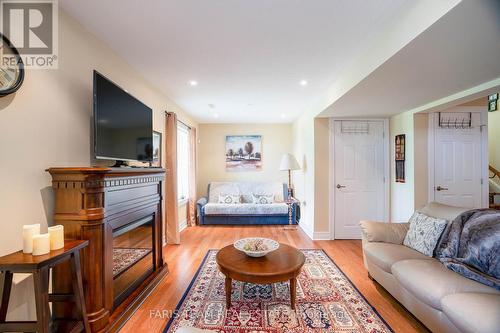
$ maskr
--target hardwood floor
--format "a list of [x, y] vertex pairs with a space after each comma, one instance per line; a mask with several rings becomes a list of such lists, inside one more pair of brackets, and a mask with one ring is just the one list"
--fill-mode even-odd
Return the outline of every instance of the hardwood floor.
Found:
[[371, 304], [387, 322], [395, 332], [427, 332], [429, 331], [407, 311], [379, 285], [369, 279], [362, 260], [361, 241], [355, 240], [313, 241], [299, 229], [293, 230], [286, 229], [282, 226], [206, 226], [188, 228], [181, 233], [181, 245], [167, 245], [164, 249], [164, 257], [169, 266], [170, 272], [146, 300], [121, 330], [120, 332], [162, 332], [162, 331], [192, 279], [206, 253], [210, 249], [219, 249], [231, 243], [240, 238], [255, 236], [268, 237], [299, 248], [322, 248], [335, 262]]

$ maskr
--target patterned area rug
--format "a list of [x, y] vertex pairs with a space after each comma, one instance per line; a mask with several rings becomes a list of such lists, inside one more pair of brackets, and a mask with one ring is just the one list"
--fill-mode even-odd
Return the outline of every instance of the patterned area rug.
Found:
[[224, 275], [219, 272], [215, 259], [217, 251], [212, 249], [207, 254], [201, 266], [176, 309], [175, 315], [168, 323], [163, 333], [173, 333], [180, 327], [188, 326], [205, 329], [209, 329], [222, 333], [269, 333], [342, 332], [376, 333], [393, 332], [390, 328], [343, 273], [326, 254], [323, 250], [302, 250], [307, 259], [297, 282], [297, 300], [296, 311], [292, 311], [290, 307], [289, 282], [270, 285], [258, 285], [233, 281], [232, 294], [232, 307], [226, 312], [225, 300]]
[[153, 251], [151, 249], [143, 248], [113, 248], [113, 277], [115, 278], [137, 262], [147, 255]]

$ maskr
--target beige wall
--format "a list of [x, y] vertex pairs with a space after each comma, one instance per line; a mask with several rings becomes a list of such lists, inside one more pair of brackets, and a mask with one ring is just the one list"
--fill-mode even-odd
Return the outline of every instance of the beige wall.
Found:
[[429, 114], [423, 113], [414, 114], [414, 154], [416, 157], [414, 160], [414, 176], [415, 180], [414, 185], [414, 205], [415, 209], [419, 209], [428, 203], [428, 169], [428, 156]]
[[[390, 221], [396, 223], [407, 222], [415, 210], [427, 204], [428, 198], [428, 114], [424, 113], [405, 112], [394, 116], [390, 118], [390, 143], [391, 147], [390, 152], [391, 177], [390, 198]], [[400, 134], [405, 134], [406, 138], [405, 183], [395, 183], [395, 136]]]
[[331, 168], [329, 158], [330, 141], [329, 128], [329, 118], [316, 118], [310, 113], [305, 113], [293, 123], [293, 151], [303, 169], [294, 172], [293, 176], [296, 192], [295, 197], [301, 201], [301, 217], [300, 226], [311, 238], [323, 238], [326, 234], [330, 232], [329, 220], [330, 208], [329, 202], [330, 170]]
[[314, 233], [324, 233], [330, 231], [330, 208], [329, 190], [331, 185], [330, 178], [330, 170], [334, 169], [330, 164], [330, 130], [329, 126], [330, 120], [329, 118], [315, 118], [314, 122], [315, 152], [315, 160], [314, 167], [315, 171], [314, 210]]
[[[92, 95], [92, 70], [96, 69], [138, 98], [154, 110], [154, 130], [164, 132], [164, 110], [176, 111], [184, 122], [197, 126], [173, 102], [155, 88], [103, 43], [88, 32], [59, 8], [59, 70], [27, 70], [24, 83], [17, 93], [0, 99], [0, 144], [2, 172], [0, 174], [0, 210], [2, 214], [2, 226], [0, 236], [0, 256], [22, 248], [21, 230], [22, 224], [41, 223], [43, 231], [51, 223], [52, 205], [51, 178], [44, 170], [52, 166], [88, 166], [92, 164], [90, 135], [91, 131]], [[14, 306], [14, 310], [23, 306], [25, 297], [18, 296], [15, 286], [14, 297], [20, 304]]]
[[[397, 115], [390, 118], [390, 143], [391, 147], [390, 152], [391, 177], [390, 200], [390, 205], [391, 209], [390, 218], [391, 222], [407, 222], [414, 210], [415, 205], [414, 186], [414, 113], [406, 112]], [[406, 144], [405, 179], [406, 183], [395, 183], [395, 165], [394, 161], [395, 151], [395, 136], [401, 134], [406, 134]]]
[[[287, 182], [287, 172], [278, 170], [282, 155], [292, 151], [292, 124], [200, 124], [198, 131], [198, 145], [197, 149], [198, 157], [197, 191], [199, 197], [206, 195], [207, 187], [208, 183], [214, 181], [274, 181]], [[262, 135], [262, 170], [245, 172], [239, 171], [226, 171], [225, 166], [225, 139], [226, 135]]]
[[488, 127], [489, 159], [489, 164], [498, 170], [500, 170], [500, 111], [496, 111], [492, 112], [488, 112]]
[[311, 237], [313, 237], [315, 220], [314, 221], [315, 193], [315, 179], [314, 175], [315, 167], [314, 155], [315, 157], [314, 117], [308, 114], [304, 114], [293, 123], [293, 153], [301, 166], [301, 170], [293, 172], [293, 181], [295, 188], [295, 195], [297, 199], [301, 201], [301, 214], [300, 227]]

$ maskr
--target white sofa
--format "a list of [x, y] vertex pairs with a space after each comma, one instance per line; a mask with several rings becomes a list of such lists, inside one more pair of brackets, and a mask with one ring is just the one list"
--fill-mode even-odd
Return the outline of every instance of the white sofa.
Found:
[[[210, 182], [207, 191], [207, 196], [199, 199], [197, 203], [197, 212], [200, 225], [282, 225], [291, 223], [296, 224], [299, 218], [299, 208], [297, 202], [285, 203], [288, 195], [288, 189], [287, 185], [279, 182]], [[274, 203], [268, 204], [257, 204], [253, 203], [253, 194], [274, 195]], [[229, 204], [219, 203], [219, 195], [228, 195], [226, 194], [239, 195], [241, 202], [238, 204]]]
[[[378, 282], [414, 315], [433, 332], [452, 333], [460, 332], [467, 333], [500, 333], [500, 292], [495, 289], [464, 277], [448, 269], [436, 259], [424, 255], [403, 245], [403, 241], [410, 224], [385, 223], [369, 221], [360, 222], [363, 232], [362, 245], [365, 265], [371, 278]], [[466, 209], [448, 206], [436, 203], [431, 203], [419, 211], [426, 215], [451, 221]]]

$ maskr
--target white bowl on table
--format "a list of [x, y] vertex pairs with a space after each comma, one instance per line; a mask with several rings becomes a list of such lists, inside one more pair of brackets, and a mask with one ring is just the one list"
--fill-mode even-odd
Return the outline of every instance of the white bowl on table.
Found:
[[[280, 244], [276, 241], [271, 239], [258, 237], [252, 237], [250, 238], [246, 238], [238, 240], [234, 243], [234, 247], [239, 250], [243, 252], [247, 255], [253, 257], [260, 257], [264, 256], [269, 253], [278, 249]], [[258, 251], [250, 251], [245, 249], [245, 245], [250, 242], [254, 242], [260, 240], [267, 248], [266, 250]]]

